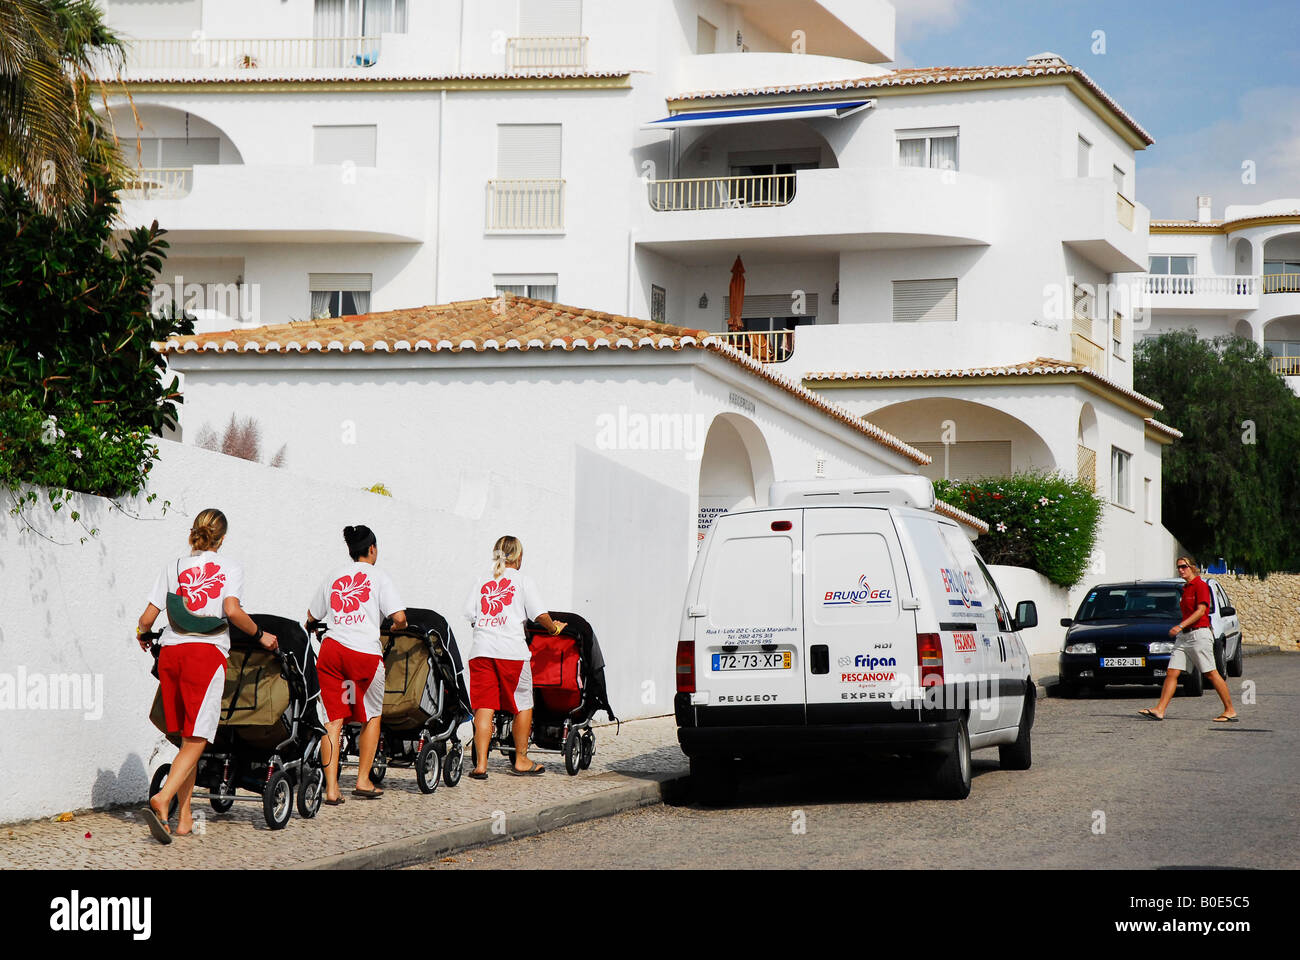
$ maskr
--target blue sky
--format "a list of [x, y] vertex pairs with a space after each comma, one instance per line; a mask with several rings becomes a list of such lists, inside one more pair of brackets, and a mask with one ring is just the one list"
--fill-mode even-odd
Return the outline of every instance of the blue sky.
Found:
[[[893, 0], [898, 20], [898, 66], [1018, 64], [1035, 53], [1051, 50], [1086, 72], [1152, 134], [1157, 143], [1138, 154], [1138, 200], [1151, 208], [1153, 217], [1195, 217], [1195, 196], [1211, 194], [1216, 219], [1226, 203], [1256, 203], [1279, 198], [1300, 198], [1300, 1], [1260, 0], [1246, 4], [1197, 0]], [[1243, 184], [1242, 163], [1254, 161], [1256, 183]], [[1105, 53], [1093, 53], [1095, 30], [1105, 33]]]

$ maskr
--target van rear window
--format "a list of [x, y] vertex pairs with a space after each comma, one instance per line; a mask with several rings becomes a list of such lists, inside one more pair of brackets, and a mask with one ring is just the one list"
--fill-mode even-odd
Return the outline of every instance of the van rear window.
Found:
[[786, 535], [729, 539], [715, 548], [717, 557], [710, 557], [710, 581], [706, 591], [710, 623], [716, 627], [763, 626], [787, 626], [792, 624], [794, 616], [794, 541]]

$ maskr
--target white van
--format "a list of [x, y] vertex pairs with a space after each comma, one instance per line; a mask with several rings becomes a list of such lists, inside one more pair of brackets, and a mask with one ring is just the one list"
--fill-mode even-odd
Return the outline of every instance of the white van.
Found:
[[702, 544], [689, 583], [677, 649], [675, 710], [681, 747], [690, 759], [692, 781], [706, 802], [724, 802], [734, 794], [738, 761], [761, 758], [769, 768], [785, 754], [842, 756], [878, 752], [922, 756], [942, 797], [965, 798], [971, 786], [970, 750], [997, 746], [1004, 769], [1028, 769], [1036, 689], [1029, 672], [1029, 656], [1017, 630], [1037, 625], [1036, 604], [1024, 600], [1013, 615], [976, 550], [956, 522], [935, 512], [933, 485], [924, 477], [899, 476], [773, 484], [768, 507], [728, 513], [717, 518]]

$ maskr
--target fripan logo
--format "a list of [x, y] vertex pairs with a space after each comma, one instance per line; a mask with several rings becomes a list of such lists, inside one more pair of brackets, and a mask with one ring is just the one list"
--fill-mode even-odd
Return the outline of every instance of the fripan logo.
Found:
[[57, 932], [130, 932], [134, 940], [148, 940], [151, 936], [151, 897], [81, 897], [78, 890], [73, 889], [69, 897], [58, 897], [51, 900], [50, 930]]
[[28, 673], [25, 666], [20, 665], [15, 674], [0, 673], [0, 710], [67, 710], [82, 711], [85, 720], [99, 720], [103, 715], [103, 674], [58, 674]]

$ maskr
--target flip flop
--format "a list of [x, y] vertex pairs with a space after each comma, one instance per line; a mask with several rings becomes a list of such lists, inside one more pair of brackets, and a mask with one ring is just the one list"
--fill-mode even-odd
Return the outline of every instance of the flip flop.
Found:
[[322, 801], [324, 804], [334, 806], [341, 805], [345, 802], [344, 798], [340, 796], [339, 798], [331, 800], [327, 798]]
[[173, 838], [170, 832], [159, 818], [151, 806], [147, 804], [144, 812], [146, 823], [154, 839], [165, 845], [172, 843]]
[[1215, 718], [1214, 718], [1212, 722], [1217, 723], [1232, 723], [1239, 722], [1239, 716], [1231, 716], [1221, 715]]
[[1158, 721], [1162, 721], [1164, 718], [1154, 714], [1154, 712], [1148, 708], [1139, 711], [1139, 714], [1149, 720]]
[[527, 771], [522, 771], [515, 769], [512, 765], [510, 772], [513, 776], [527, 777], [539, 775], [545, 772], [545, 766], [540, 764], [534, 764], [533, 768]]
[[467, 774], [471, 779], [480, 780], [484, 780], [488, 779], [488, 774], [486, 771], [481, 773], [472, 771]]
[[364, 790], [355, 787], [352, 792], [353, 796], [369, 799], [377, 799], [383, 796], [383, 791], [378, 789]]

